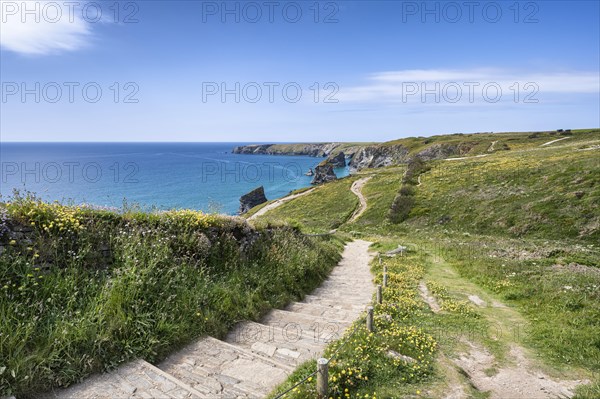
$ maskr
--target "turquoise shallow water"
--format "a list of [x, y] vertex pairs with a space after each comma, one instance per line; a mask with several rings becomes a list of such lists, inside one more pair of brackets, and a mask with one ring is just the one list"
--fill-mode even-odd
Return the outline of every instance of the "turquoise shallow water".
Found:
[[[50, 201], [56, 200], [79, 204], [83, 203], [120, 208], [125, 200], [129, 203], [162, 209], [186, 208], [235, 214], [239, 207], [239, 197], [257, 187], [263, 185], [268, 199], [279, 198], [294, 190], [310, 185], [311, 178], [303, 175], [310, 167], [314, 168], [322, 158], [296, 156], [243, 155], [231, 153], [233, 147], [247, 143], [0, 143], [0, 193], [4, 201], [11, 196], [14, 189], [34, 192], [37, 196]], [[339, 177], [348, 175], [346, 168], [335, 170]]]

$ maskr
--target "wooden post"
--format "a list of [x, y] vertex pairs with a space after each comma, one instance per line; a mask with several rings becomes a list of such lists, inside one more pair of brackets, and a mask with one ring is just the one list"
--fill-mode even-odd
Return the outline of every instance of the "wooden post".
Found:
[[322, 358], [317, 359], [317, 397], [320, 399], [328, 399], [328, 359]]
[[371, 306], [370, 305], [367, 309], [367, 327], [368, 331], [373, 332], [373, 307]]
[[382, 285], [377, 285], [376, 299], [378, 304], [381, 304], [382, 302]]
[[387, 266], [384, 266], [383, 273], [383, 287], [387, 287], [388, 278], [387, 271]]

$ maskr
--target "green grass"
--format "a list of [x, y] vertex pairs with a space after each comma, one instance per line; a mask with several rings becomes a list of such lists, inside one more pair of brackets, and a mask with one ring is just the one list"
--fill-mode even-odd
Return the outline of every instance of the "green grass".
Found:
[[[509, 344], [514, 341], [541, 356], [544, 367], [578, 378], [589, 378], [593, 384], [577, 388], [578, 398], [600, 398], [600, 380], [595, 372], [600, 369], [600, 229], [600, 158], [597, 150], [580, 151], [600, 144], [600, 129], [587, 129], [568, 136], [555, 132], [456, 135], [401, 139], [381, 146], [404, 145], [413, 154], [435, 144], [459, 145], [462, 156], [490, 155], [466, 160], [428, 162], [432, 169], [421, 175], [421, 185], [413, 185], [415, 203], [406, 221], [392, 225], [387, 217], [400, 185], [405, 166], [369, 170], [322, 186], [267, 213], [250, 226], [240, 218], [226, 218], [189, 212], [154, 214], [135, 212], [116, 213], [22, 203], [10, 210], [12, 217], [24, 226], [32, 223], [36, 234], [32, 242], [15, 242], [0, 257], [0, 330], [13, 332], [0, 335], [0, 394], [26, 394], [53, 386], [69, 384], [96, 370], [108, 369], [137, 356], [153, 361], [202, 334], [221, 336], [238, 319], [256, 319], [271, 307], [280, 306], [317, 286], [339, 259], [341, 240], [331, 237], [307, 238], [297, 231], [324, 233], [337, 227], [340, 237], [362, 237], [375, 242], [374, 248], [382, 253], [403, 243], [416, 250], [404, 257], [385, 261], [392, 276], [384, 305], [376, 307], [378, 332], [371, 336], [364, 330], [364, 320], [357, 321], [358, 331], [331, 366], [333, 397], [345, 397], [345, 388], [354, 397], [441, 396], [448, 379], [459, 380], [469, 389], [467, 378], [452, 371], [447, 357], [464, 352], [460, 337], [465, 333], [495, 354], [500, 367]], [[359, 202], [349, 189], [354, 180], [367, 175], [372, 176], [363, 189], [369, 207], [357, 221], [347, 223]], [[434, 315], [417, 294], [418, 281], [425, 280], [444, 310]], [[417, 358], [418, 371], [393, 361], [384, 354], [389, 348]], [[489, 302], [502, 301], [509, 308], [476, 308], [466, 301], [470, 292]], [[314, 370], [314, 362], [303, 366], [279, 389], [284, 389]], [[314, 381], [295, 392], [292, 397], [314, 397]], [[497, 325], [511, 333], [495, 340], [485, 333]], [[108, 258], [99, 256], [96, 248], [109, 247]], [[381, 266], [373, 264], [377, 282], [381, 281]], [[540, 147], [544, 142], [570, 137], [550, 146]], [[470, 390], [469, 397], [486, 397], [485, 393]], [[332, 343], [326, 357], [340, 344]], [[516, 336], [512, 327], [523, 325]], [[487, 151], [495, 140], [494, 152]]]
[[311, 193], [288, 202], [258, 218], [261, 222], [270, 223], [286, 223], [299, 224], [308, 232], [315, 232], [324, 233], [336, 228], [347, 221], [358, 205], [358, 198], [349, 190], [356, 177], [351, 177], [338, 180], [318, 187]]
[[[592, 384], [577, 388], [577, 398], [600, 397], [598, 373], [600, 366], [600, 296], [600, 158], [597, 150], [581, 151], [600, 144], [600, 129], [574, 131], [571, 137], [554, 132], [531, 134], [467, 135], [445, 136], [429, 140], [417, 138], [399, 140], [417, 151], [432, 143], [473, 141], [469, 156], [487, 152], [492, 141], [497, 141], [494, 152], [485, 157], [456, 161], [436, 161], [427, 163], [433, 168], [421, 176], [421, 185], [415, 187], [415, 205], [406, 221], [396, 225], [389, 223], [386, 216], [400, 186], [403, 166], [361, 171], [361, 175], [371, 175], [371, 180], [362, 188], [368, 204], [367, 211], [355, 222], [341, 225], [339, 232], [375, 241], [375, 248], [380, 251], [390, 250], [399, 244], [411, 244], [422, 252], [420, 260], [425, 267], [423, 279], [447, 288], [436, 292], [441, 303], [446, 295], [452, 309], [473, 308], [466, 302], [468, 293], [478, 295], [489, 303], [499, 301], [508, 304], [507, 308], [488, 307], [475, 310], [481, 318], [469, 319], [465, 315], [440, 317], [433, 315], [411, 321], [433, 335], [445, 354], [460, 353], [464, 349], [430, 329], [432, 320], [447, 331], [501, 327], [500, 340], [488, 340], [486, 333], [475, 334], [501, 364], [505, 357], [508, 345], [514, 342], [532, 351], [544, 360], [538, 365], [550, 373], [563, 373], [572, 379], [590, 379]], [[393, 396], [392, 391], [409, 395], [416, 385], [403, 382], [401, 376], [390, 374], [386, 381], [378, 381], [381, 387], [377, 394]], [[436, 392], [436, 382], [449, 378], [439, 358], [434, 372], [418, 383], [421, 391]], [[311, 214], [311, 193], [301, 203], [293, 204], [296, 220], [302, 220]], [[375, 385], [366, 384], [352, 392], [371, 394], [376, 390]], [[543, 143], [563, 137], [570, 137], [550, 146], [540, 147]], [[344, 189], [344, 186], [331, 186], [331, 190]], [[511, 150], [501, 149], [506, 142]], [[474, 391], [471, 396], [486, 396]], [[349, 359], [355, 350], [345, 354]]]
[[405, 170], [405, 167], [388, 167], [377, 171], [377, 173], [368, 173], [372, 177], [363, 187], [362, 192], [367, 201], [367, 209], [357, 220], [342, 229], [349, 231], [354, 230], [372, 232], [381, 232], [383, 227], [390, 225], [388, 218], [390, 207], [401, 185], [402, 176]]
[[[385, 258], [382, 265], [375, 261], [372, 268], [376, 283], [381, 283], [383, 266], [388, 266], [388, 287], [384, 289], [383, 303], [374, 307], [375, 332], [371, 333], [366, 329], [364, 317], [356, 321], [341, 339], [330, 344], [325, 351], [324, 357], [332, 359], [329, 364], [329, 381], [330, 397], [337, 398], [355, 397], [364, 398], [429, 397], [437, 397], [441, 389], [439, 376], [443, 371], [437, 369], [436, 363], [439, 347], [448, 352], [458, 344], [458, 334], [486, 330], [487, 324], [468, 304], [460, 308], [450, 307], [442, 313], [434, 314], [421, 300], [418, 293], [418, 282], [424, 278], [428, 255], [422, 253], [413, 252], [401, 258]], [[316, 362], [312, 361], [305, 364], [271, 395], [285, 391], [314, 371]], [[315, 397], [315, 380], [310, 380], [285, 397], [294, 398]], [[389, 350], [411, 357], [414, 362], [390, 358]]]
[[500, 152], [538, 148], [541, 145], [547, 142], [566, 137], [570, 137], [563, 142], [578, 142], [587, 141], [593, 139], [597, 140], [600, 129], [580, 129], [574, 131], [568, 136], [563, 133], [555, 131], [521, 132], [491, 133], [460, 134], [453, 134], [439, 135], [427, 137], [409, 137], [382, 143], [381, 146], [385, 147], [401, 145], [408, 149], [411, 154], [415, 154], [433, 145], [454, 145], [459, 147], [461, 151], [461, 156], [471, 156], [489, 153], [490, 145], [496, 141], [493, 152]]
[[416, 192], [416, 204], [412, 211], [410, 225], [416, 228], [441, 224], [450, 229], [483, 234], [495, 234], [508, 237], [527, 237], [557, 239], [570, 238], [596, 243], [600, 238], [600, 158], [597, 151], [577, 151], [579, 145], [571, 144], [558, 148], [540, 148], [520, 153], [516, 152], [463, 161], [439, 161], [434, 163], [432, 170], [421, 176], [422, 184]]
[[[223, 336], [236, 321], [258, 318], [270, 308], [282, 306], [317, 287], [340, 258], [341, 242], [333, 237], [309, 238], [291, 228], [253, 229], [240, 218], [221, 217], [185, 211], [151, 214], [132, 212], [121, 214], [57, 205], [49, 205], [30, 199], [22, 199], [7, 205], [9, 216], [3, 223], [33, 228], [29, 236], [10, 240], [6, 236], [0, 237], [7, 247], [0, 257], [0, 395], [26, 396], [57, 386], [66, 386], [94, 372], [110, 369], [135, 358], [143, 358], [151, 362], [159, 360], [171, 351], [202, 335]], [[97, 248], [106, 248], [108, 255], [100, 256]]]

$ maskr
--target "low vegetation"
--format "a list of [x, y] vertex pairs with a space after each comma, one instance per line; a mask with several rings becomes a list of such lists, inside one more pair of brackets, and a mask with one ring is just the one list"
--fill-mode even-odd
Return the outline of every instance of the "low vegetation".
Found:
[[[405, 188], [404, 166], [397, 166], [363, 171], [358, 175], [371, 175], [362, 191], [367, 200], [367, 210], [354, 222], [340, 225], [339, 232], [376, 242], [379, 251], [393, 249], [400, 243], [430, 255], [422, 257], [404, 257], [401, 264], [406, 267], [416, 260], [426, 271], [420, 274], [441, 307], [440, 313], [432, 314], [415, 294], [414, 284], [404, 290], [417, 303], [411, 313], [416, 319], [401, 320], [405, 326], [413, 325], [434, 338], [441, 353], [451, 357], [465, 350], [456, 340], [446, 340], [432, 325], [448, 330], [482, 331], [492, 324], [510, 332], [510, 337], [498, 340], [486, 339], [487, 334], [475, 334], [500, 363], [505, 358], [508, 345], [518, 344], [539, 354], [546, 365], [565, 374], [565, 378], [591, 380], [590, 384], [579, 386], [576, 398], [595, 398], [600, 396], [600, 382], [596, 371], [600, 369], [599, 321], [600, 285], [600, 160], [598, 153], [600, 130], [592, 130], [444, 136], [398, 140], [415, 152], [433, 143], [470, 141], [471, 149], [465, 153], [466, 159], [429, 161], [420, 178], [421, 184], [411, 175], [412, 184]], [[378, 385], [362, 381], [355, 386], [335, 385], [335, 397], [346, 397], [346, 387], [351, 397], [378, 397], [417, 396], [417, 390], [431, 397], [437, 397], [436, 383], [446, 378], [443, 358], [438, 358], [430, 373], [413, 382], [402, 381], [403, 373], [389, 374], [385, 382], [368, 373], [365, 364], [357, 368]], [[402, 196], [412, 197], [414, 201], [400, 223], [392, 223], [388, 216], [401, 184]], [[368, 341], [360, 334], [339, 351], [346, 365], [357, 366], [351, 361], [364, 351], [360, 346]], [[299, 224], [314, 217], [308, 205], [313, 200], [310, 193], [302, 203], [292, 201], [289, 206]], [[484, 308], [477, 308], [468, 298], [468, 293], [477, 293], [489, 301]], [[294, 397], [311, 397], [313, 388], [305, 387], [296, 392]], [[392, 367], [393, 361], [379, 357], [380, 369]], [[288, 383], [301, 379], [306, 373], [299, 372]], [[467, 395], [485, 397], [486, 393], [473, 391]], [[497, 302], [508, 307], [500, 309], [490, 305]], [[523, 329], [515, 332], [517, 319]], [[452, 271], [451, 275], [441, 275], [441, 270]], [[311, 364], [304, 369], [308, 372], [315, 370]], [[279, 214], [278, 218], [285, 219], [287, 211]], [[381, 350], [375, 341], [372, 351]], [[388, 264], [391, 273], [395, 266]]]
[[121, 213], [44, 203], [29, 196], [0, 205], [0, 241], [4, 249], [0, 256], [0, 395], [27, 395], [57, 386], [66, 386], [93, 372], [113, 368], [119, 364], [140, 357], [152, 362], [160, 359], [172, 350], [201, 335], [221, 336], [239, 319], [256, 319], [271, 307], [281, 306], [315, 288], [339, 259], [340, 241], [333, 238], [310, 238], [289, 227], [255, 229], [249, 226], [243, 219], [210, 215], [185, 210], [160, 213], [145, 213], [127, 210]]
[[327, 184], [316, 187], [314, 191], [307, 195], [285, 203], [269, 212], [259, 219], [264, 222], [275, 223], [285, 223], [301, 226], [306, 232], [323, 233], [339, 227], [348, 220], [359, 203], [357, 197], [351, 193], [350, 188], [356, 177], [350, 177], [337, 180]]
[[[468, 305], [456, 307], [450, 306], [443, 314], [434, 314], [420, 298], [418, 288], [419, 283], [424, 277], [425, 254], [413, 252], [401, 258], [385, 258], [381, 264], [375, 260], [372, 268], [376, 283], [382, 284], [383, 266], [388, 268], [388, 286], [384, 291], [382, 304], [374, 307], [374, 333], [367, 330], [364, 317], [356, 321], [343, 337], [329, 345], [323, 356], [329, 359], [329, 380], [330, 398], [383, 398], [428, 396], [435, 388], [436, 361], [439, 347], [448, 348], [456, 346], [456, 340], [448, 338], [446, 327], [459, 326], [460, 332], [486, 329], [485, 321]], [[285, 383], [274, 392], [284, 392], [315, 370], [316, 364], [312, 361], [304, 365]], [[283, 396], [287, 398], [316, 398], [316, 385], [312, 379]]]
[[420, 175], [430, 169], [429, 166], [422, 160], [418, 157], [412, 157], [409, 161], [405, 172], [402, 179], [402, 185], [390, 208], [389, 218], [392, 223], [399, 223], [404, 221], [408, 218], [415, 203], [415, 198], [414, 198], [419, 182]]

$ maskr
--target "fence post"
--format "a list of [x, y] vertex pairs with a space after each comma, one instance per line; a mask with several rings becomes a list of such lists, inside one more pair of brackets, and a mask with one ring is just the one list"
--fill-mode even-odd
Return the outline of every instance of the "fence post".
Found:
[[376, 300], [378, 305], [382, 303], [382, 285], [377, 285]]
[[387, 287], [388, 278], [387, 271], [387, 266], [384, 266], [383, 273], [383, 287]]
[[373, 332], [373, 307], [371, 306], [370, 305], [367, 309], [367, 327], [368, 331]]
[[328, 399], [328, 359], [322, 358], [317, 359], [317, 397], [320, 399]]

